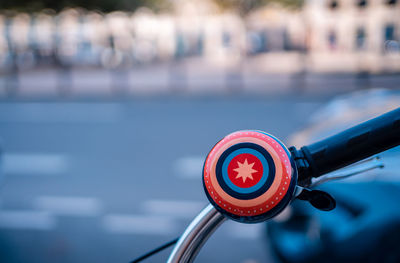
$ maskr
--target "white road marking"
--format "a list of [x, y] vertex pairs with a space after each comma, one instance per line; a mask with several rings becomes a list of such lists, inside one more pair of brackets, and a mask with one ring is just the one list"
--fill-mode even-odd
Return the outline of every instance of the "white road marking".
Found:
[[169, 217], [155, 216], [138, 215], [118, 214], [111, 214], [103, 217], [102, 223], [104, 228], [107, 232], [123, 234], [142, 234], [165, 235], [169, 235], [177, 232], [178, 228], [177, 224]]
[[204, 161], [205, 161], [205, 157], [203, 156], [188, 156], [177, 159], [174, 163], [173, 168], [174, 175], [175, 173], [178, 177], [190, 179], [201, 179]]
[[259, 239], [262, 235], [264, 229], [262, 224], [244, 224], [232, 221], [230, 221], [226, 222], [227, 225], [225, 226], [228, 231], [227, 231], [232, 238], [245, 239], [250, 239], [254, 240]]
[[242, 263], [258, 263], [260, 262], [254, 259], [244, 259], [246, 260], [242, 261]]
[[152, 214], [165, 216], [169, 216], [175, 218], [193, 218], [207, 205], [205, 202], [195, 201], [191, 201], [169, 200], [149, 200], [144, 202], [143, 206], [145, 211]]
[[53, 175], [62, 173], [66, 171], [68, 166], [68, 158], [64, 155], [58, 154], [26, 153], [22, 154], [14, 153], [5, 153], [2, 157], [2, 164], [4, 173], [6, 174], [43, 175]]
[[47, 212], [38, 211], [22, 210], [0, 210], [0, 228], [7, 229], [12, 229], [35, 230], [51, 230], [55, 228], [56, 224], [55, 218]]
[[95, 198], [83, 197], [69, 197], [47, 196], [36, 197], [33, 202], [33, 206], [37, 209], [58, 215], [81, 216], [98, 216], [102, 211], [102, 206], [101, 201]]

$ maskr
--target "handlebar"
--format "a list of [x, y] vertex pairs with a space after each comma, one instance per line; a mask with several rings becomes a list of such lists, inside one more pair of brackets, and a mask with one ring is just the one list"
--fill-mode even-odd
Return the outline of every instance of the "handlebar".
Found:
[[180, 238], [177, 244], [168, 259], [167, 263], [171, 263], [182, 262], [188, 263], [193, 262], [200, 249], [210, 236], [218, 227], [221, 224], [227, 219], [220, 213], [210, 204], [202, 210], [199, 214], [191, 223], [187, 228]]
[[400, 144], [400, 108], [397, 109], [357, 125], [342, 132], [307, 146], [302, 147], [298, 152], [293, 147], [289, 148], [294, 155], [299, 172], [299, 182], [309, 182], [312, 177], [318, 177], [322, 175], [346, 166], [378, 153], [394, 147]]
[[[241, 131], [230, 134], [216, 144], [207, 157], [203, 171], [203, 184], [206, 194], [212, 205], [207, 206], [193, 221], [182, 236], [168, 259], [168, 263], [192, 262], [203, 244], [216, 228], [227, 218], [242, 222], [249, 223], [264, 221], [275, 216], [281, 211], [295, 198], [308, 201], [315, 207], [326, 211], [334, 208], [334, 199], [322, 191], [311, 191], [302, 187], [309, 186], [312, 177], [318, 177], [324, 174], [351, 164], [400, 144], [400, 108], [360, 124], [328, 138], [304, 147], [298, 150], [294, 147], [287, 149], [281, 142], [271, 135], [260, 131]], [[324, 204], [320, 207], [319, 203], [333, 199], [329, 207]], [[248, 185], [244, 185], [246, 179], [250, 177]]]

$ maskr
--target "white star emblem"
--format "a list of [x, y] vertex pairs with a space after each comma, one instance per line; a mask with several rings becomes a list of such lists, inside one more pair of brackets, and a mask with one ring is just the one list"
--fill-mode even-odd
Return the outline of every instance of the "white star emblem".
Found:
[[234, 178], [236, 179], [241, 177], [243, 179], [243, 183], [245, 183], [246, 179], [249, 178], [252, 180], [253, 180], [252, 173], [254, 173], [258, 171], [252, 168], [254, 166], [255, 162], [248, 164], [247, 157], [243, 163], [237, 162], [238, 166], [238, 168], [234, 169], [232, 169], [238, 173], [236, 177]]

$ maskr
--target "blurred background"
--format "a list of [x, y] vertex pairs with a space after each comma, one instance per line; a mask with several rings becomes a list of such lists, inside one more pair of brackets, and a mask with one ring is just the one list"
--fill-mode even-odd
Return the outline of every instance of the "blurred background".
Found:
[[[400, 70], [400, 2], [395, 0], [90, 0], [17, 0], [0, 2], [0, 262], [126, 262], [179, 235], [191, 220], [207, 203], [201, 184], [202, 162], [212, 146], [225, 135], [238, 129], [259, 129], [272, 133], [290, 145], [302, 145], [399, 106]], [[198, 262], [277, 262], [269, 248], [264, 224], [246, 225], [230, 222], [223, 225], [209, 241], [199, 255]], [[164, 262], [168, 255], [166, 250], [146, 262]], [[392, 158], [392, 175], [397, 171], [396, 160]]]

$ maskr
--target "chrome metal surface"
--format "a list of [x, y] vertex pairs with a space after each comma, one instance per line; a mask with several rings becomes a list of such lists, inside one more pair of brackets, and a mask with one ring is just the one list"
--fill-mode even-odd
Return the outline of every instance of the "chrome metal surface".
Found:
[[170, 263], [182, 263], [193, 262], [199, 251], [205, 242], [210, 236], [226, 219], [223, 215], [216, 210], [210, 203], [206, 208], [203, 209], [200, 213], [190, 224], [182, 235], [178, 241], [171, 254], [167, 262]]
[[298, 197], [305, 188], [298, 185], [297, 184], [294, 190], [294, 193], [292, 197], [292, 201]]

